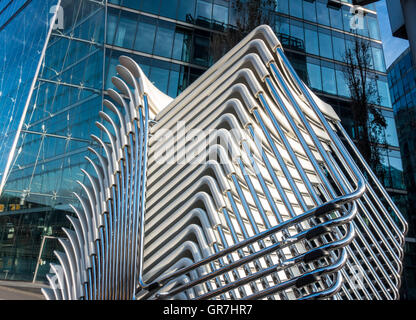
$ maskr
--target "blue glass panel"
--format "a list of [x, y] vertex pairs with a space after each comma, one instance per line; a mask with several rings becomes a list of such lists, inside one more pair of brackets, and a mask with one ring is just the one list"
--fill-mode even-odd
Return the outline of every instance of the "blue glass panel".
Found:
[[278, 21], [277, 22], [276, 28], [277, 33], [280, 33], [286, 35], [290, 35], [289, 24], [289, 19], [280, 17]]
[[302, 1], [304, 0], [292, 0], [289, 2], [290, 6], [290, 15], [295, 17], [302, 18]]
[[212, 2], [208, 1], [198, 0], [197, 3], [196, 17], [199, 18], [205, 18], [211, 20], [212, 16]]
[[388, 85], [386, 81], [378, 80], [377, 81], [377, 85], [380, 98], [380, 104], [383, 106], [391, 108], [391, 104], [389, 90]]
[[195, 10], [196, 4], [195, 0], [179, 0], [178, 13], [178, 19], [184, 21], [191, 22], [196, 18], [195, 15]]
[[321, 69], [319, 65], [311, 63], [307, 63], [308, 84], [311, 88], [321, 91], [322, 89]]
[[168, 91], [168, 95], [174, 98], [178, 95], [178, 91], [180, 74], [179, 71], [175, 71], [171, 70], [170, 73]]
[[374, 68], [378, 71], [384, 72], [386, 71], [385, 62], [383, 52], [384, 51], [380, 48], [372, 47], [372, 51], [374, 63]]
[[[17, 1], [6, 9], [0, 17], [0, 131], [0, 180], [2, 179], [8, 158], [21, 120], [24, 116], [25, 106], [28, 101], [28, 97], [35, 74], [40, 61], [41, 55], [50, 26], [50, 20], [53, 15], [49, 12], [51, 7], [58, 2], [55, 0], [34, 0], [20, 11], [19, 10], [23, 3], [22, 1]], [[14, 13], [18, 13], [12, 20], [8, 20]]]
[[119, 10], [115, 10], [111, 8], [110, 7], [108, 11], [107, 24], [107, 31], [106, 38], [107, 36], [106, 42], [109, 44], [113, 44], [114, 39], [117, 26], [118, 18], [119, 14]]
[[160, 15], [166, 17], [174, 19], [176, 19], [177, 14], [178, 2], [180, 0], [161, 0], [160, 9]]
[[316, 2], [303, 1], [303, 9], [304, 19], [307, 20], [314, 22], [316, 22], [317, 17], [316, 16]]
[[135, 14], [125, 11], [121, 11], [118, 25], [116, 35], [114, 41], [114, 45], [126, 48], [132, 48], [135, 38], [138, 16]]
[[183, 30], [176, 30], [173, 48], [172, 57], [173, 59], [180, 60], [187, 62], [191, 61], [190, 60], [190, 55], [192, 34], [187, 31]]
[[399, 152], [393, 150], [389, 150], [389, 158], [390, 172], [392, 180], [392, 187], [394, 188], [401, 189], [405, 189], [403, 173], [403, 167]]
[[320, 54], [321, 56], [332, 59], [333, 57], [333, 53], [331, 36], [325, 32], [324, 33], [323, 29], [319, 29], [321, 30], [318, 30], [319, 38]]
[[343, 27], [342, 11], [341, 9], [329, 8], [330, 18], [330, 23], [333, 28], [341, 29], [342, 31]]
[[138, 27], [137, 35], [134, 46], [134, 49], [147, 53], [151, 54], [153, 50], [154, 40], [155, 42], [156, 24], [156, 20], [152, 18], [141, 15]]
[[224, 24], [228, 24], [228, 7], [226, 6], [215, 4], [214, 3], [213, 10], [213, 20], [217, 21]]
[[167, 57], [171, 57], [174, 37], [175, 24], [161, 20], [159, 20], [156, 36], [154, 52], [153, 53], [160, 56]]
[[343, 19], [343, 27], [345, 31], [351, 31], [351, 25], [353, 21], [353, 19], [352, 21], [353, 16], [350, 12], [350, 8], [348, 7], [343, 7], [342, 11]]
[[334, 59], [340, 61], [344, 61], [345, 56], [344, 58], [346, 48], [345, 45], [345, 41], [343, 35], [337, 33], [335, 36], [333, 33], [332, 42], [333, 40]]
[[387, 126], [385, 130], [386, 139], [386, 143], [391, 146], [395, 146], [398, 147], [399, 145], [399, 143], [397, 135], [396, 125], [395, 120], [392, 113], [391, 112], [391, 116], [385, 116], [385, 118]]
[[184, 40], [184, 34], [180, 32], [176, 32], [175, 34], [174, 43], [173, 47], [172, 58], [178, 60], [182, 60], [183, 58]]
[[336, 79], [338, 91], [338, 95], [346, 97], [350, 97], [350, 91], [344, 75], [343, 71], [339, 70], [336, 70]]
[[316, 30], [312, 30], [308, 28], [305, 28], [305, 46], [306, 52], [311, 54], [318, 55], [319, 55], [318, 36], [318, 34]]
[[154, 14], [159, 14], [160, 6], [160, 0], [152, 0], [150, 1], [146, 0], [144, 1], [140, 1], [140, 10], [142, 10], [142, 11]]
[[277, 5], [276, 10], [281, 13], [289, 14], [289, 4], [288, 0], [279, 0], [278, 2], [277, 0]]
[[326, 4], [321, 2], [317, 1], [316, 5], [317, 11], [317, 22], [320, 24], [327, 25], [325, 26], [330, 26], [329, 12], [327, 7]]
[[[138, 9], [136, 10], [140, 9], [140, 2], [144, 0], [117, 0], [114, 2], [119, 2], [115, 4], [120, 4], [121, 2], [121, 5], [129, 8]], [[112, 2], [115, 0], [111, 1]]]
[[298, 40], [304, 41], [304, 32], [303, 23], [296, 21], [292, 21], [290, 24], [290, 35]]
[[337, 93], [336, 83], [335, 74], [335, 70], [332, 68], [324, 66], [322, 66], [322, 77], [323, 91], [327, 92], [327, 93], [336, 95]]
[[368, 16], [367, 18], [369, 33], [370, 37], [374, 39], [380, 40], [380, 32], [378, 22], [376, 17]]
[[167, 93], [169, 74], [170, 70], [155, 66], [152, 66], [151, 69], [150, 75], [150, 79], [161, 92]]

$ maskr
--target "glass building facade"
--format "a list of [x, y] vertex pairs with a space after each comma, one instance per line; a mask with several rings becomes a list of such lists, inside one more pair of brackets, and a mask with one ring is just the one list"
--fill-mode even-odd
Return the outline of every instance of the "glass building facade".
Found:
[[405, 268], [406, 281], [404, 285], [408, 284], [408, 288], [407, 292], [410, 299], [416, 299], [416, 216], [413, 209], [416, 208], [416, 72], [415, 65], [412, 61], [412, 54], [410, 48], [402, 53], [388, 69], [388, 79], [394, 112], [396, 120], [400, 146], [404, 169], [405, 181], [408, 193], [408, 213], [409, 231], [406, 245]]
[[[84, 158], [91, 143], [88, 135], [99, 132], [94, 125], [102, 106], [102, 99], [107, 89], [112, 87], [111, 78], [120, 55], [128, 55], [135, 59], [152, 82], [163, 92], [175, 97], [214, 63], [212, 40], [213, 34], [220, 33], [236, 23], [236, 13], [231, 0], [114, 0], [102, 1], [82, 0], [64, 1], [60, 2], [64, 13], [64, 28], [52, 31], [19, 136], [11, 167], [0, 200], [0, 279], [31, 280], [43, 280], [48, 270], [48, 262], [53, 260], [52, 250], [59, 247], [55, 238], [61, 234], [60, 227], [68, 225], [64, 215], [72, 214], [68, 203], [76, 203], [72, 191], [81, 192], [76, 179], [84, 179], [80, 169], [88, 167]], [[387, 122], [387, 127], [384, 133], [388, 147], [383, 149], [384, 184], [399, 206], [406, 201], [401, 158], [378, 25], [377, 14], [373, 5], [365, 7], [360, 28], [351, 31], [351, 22], [356, 16], [351, 1], [305, 0], [278, 0], [274, 14], [274, 28], [296, 70], [310, 87], [323, 99], [333, 106], [350, 135], [354, 138], [350, 107], [349, 90], [343, 76], [343, 53], [353, 42], [355, 37], [361, 37], [371, 42], [371, 60], [370, 81], [374, 82], [381, 98], [379, 107]]]

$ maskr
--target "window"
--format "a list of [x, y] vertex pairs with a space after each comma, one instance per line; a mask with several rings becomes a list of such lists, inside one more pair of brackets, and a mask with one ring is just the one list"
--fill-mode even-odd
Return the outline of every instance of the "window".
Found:
[[376, 17], [368, 16], [367, 18], [369, 33], [370, 38], [380, 40], [380, 34], [378, 22]]
[[[122, 0], [122, 5], [129, 8], [138, 9], [136, 10], [140, 9], [139, 4], [140, 6], [140, 1], [134, 0]], [[114, 1], [110, 1], [113, 2], [114, 4]], [[118, 2], [120, 2], [119, 0]], [[157, 2], [156, 0], [155, 2]]]
[[216, 4], [214, 4], [213, 9], [213, 20], [217, 21], [221, 23], [228, 24], [228, 7]]
[[321, 71], [320, 66], [317, 64], [310, 62], [307, 63], [308, 84], [311, 88], [321, 91], [322, 91]]
[[298, 40], [301, 40], [303, 44], [304, 38], [304, 34], [303, 23], [301, 22], [295, 21], [291, 21], [290, 26], [290, 35]]
[[179, 83], [180, 77], [180, 68], [178, 65], [175, 69], [176, 65], [172, 65], [172, 69], [173, 68], [170, 72], [169, 82], [168, 89], [168, 95], [173, 98], [175, 98], [178, 94]]
[[333, 43], [334, 53], [334, 59], [340, 61], [344, 61], [344, 57], [346, 49], [345, 46], [345, 41], [342, 34], [338, 34], [337, 32], [337, 35], [333, 35], [332, 39]]
[[323, 88], [322, 90], [327, 93], [336, 95], [337, 93], [335, 74], [335, 73], [334, 69], [330, 67], [322, 66], [322, 84]]
[[350, 90], [346, 81], [343, 71], [339, 70], [336, 70], [336, 79], [338, 91], [338, 95], [346, 97], [350, 97]]
[[317, 22], [320, 24], [327, 25], [325, 26], [330, 26], [329, 14], [328, 9], [325, 3], [323, 3], [318, 1], [316, 2], [317, 14]]
[[291, 0], [290, 2], [289, 0], [290, 8], [290, 15], [295, 17], [302, 18], [302, 1], [304, 0]]
[[173, 47], [172, 58], [178, 60], [183, 60], [184, 42], [184, 33], [180, 32], [181, 31], [176, 31], [175, 36], [174, 43]]
[[157, 67], [152, 66], [151, 69], [150, 76], [150, 80], [158, 89], [164, 93], [168, 92], [167, 91], [168, 82], [169, 76], [169, 70]]
[[156, 20], [152, 18], [144, 16], [140, 16], [140, 22], [139, 20], [138, 30], [136, 39], [134, 47], [136, 50], [151, 54], [152, 53], [156, 30]]
[[392, 187], [398, 189], [405, 189], [403, 174], [403, 167], [401, 158], [399, 152], [395, 150], [389, 150], [389, 156], [390, 172], [392, 180]]
[[187, 22], [192, 22], [187, 20], [191, 19], [195, 19], [195, 0], [179, 0], [178, 13], [178, 20], [184, 21]]
[[381, 48], [372, 47], [373, 58], [374, 62], [374, 66], [375, 70], [383, 72], [386, 70], [385, 65], [383, 52]]
[[212, 3], [200, 0], [198, 0], [197, 5], [197, 10], [196, 17], [199, 18], [205, 18], [211, 20], [212, 16]]
[[369, 37], [369, 32], [367, 24], [367, 15], [364, 15], [363, 20], [360, 27], [360, 24], [359, 26], [356, 30], [358, 34], [367, 37]]
[[398, 140], [396, 127], [395, 120], [392, 113], [390, 111], [391, 116], [388, 116], [384, 110], [383, 111], [384, 116], [387, 125], [385, 131], [386, 141], [387, 145], [399, 147], [399, 142]]
[[377, 85], [380, 98], [380, 104], [383, 106], [391, 108], [391, 103], [390, 98], [388, 85], [386, 81], [381, 80], [377, 80]]
[[159, 24], [157, 30], [154, 50], [153, 54], [161, 56], [168, 58], [171, 57], [173, 43], [174, 35], [174, 31], [175, 25], [171, 23], [161, 20], [159, 20]]
[[200, 35], [194, 35], [194, 50], [193, 54], [194, 62], [195, 63], [206, 66], [209, 65], [209, 47], [210, 41], [209, 37], [207, 37]]
[[314, 22], [316, 22], [316, 8], [315, 4], [316, 2], [303, 1], [303, 7], [304, 19], [307, 20]]
[[278, 1], [277, 2], [277, 6], [276, 8], [278, 12], [286, 14], [289, 14], [289, 7], [288, 0], [280, 0]]
[[114, 45], [127, 48], [132, 48], [133, 46], [134, 38], [136, 33], [137, 19], [138, 15], [123, 11], [122, 11], [120, 15], [119, 23], [117, 29], [116, 35], [115, 36]]
[[320, 54], [323, 58], [324, 57], [332, 59], [333, 58], [332, 49], [332, 43], [330, 34], [323, 30], [324, 29], [319, 29], [319, 38]]
[[166, 17], [174, 19], [176, 19], [178, 3], [179, 0], [161, 0], [160, 9], [160, 15]]
[[289, 20], [286, 18], [282, 18], [280, 17], [277, 23], [277, 33], [288, 35], [290, 34], [289, 29]]
[[228, 1], [220, 0], [215, 0], [214, 3], [214, 7], [212, 11], [212, 19], [215, 19], [213, 20], [218, 21], [225, 24], [228, 24], [228, 9], [229, 3]]
[[107, 37], [106, 42], [109, 44], [113, 44], [114, 38], [115, 33], [117, 24], [118, 16], [118, 11], [112, 10], [111, 7], [108, 13], [107, 26]]
[[151, 1], [140, 1], [140, 10], [142, 10], [142, 11], [154, 14], [159, 14], [160, 2], [160, 0], [153, 0]]
[[343, 19], [343, 26], [345, 31], [351, 31], [352, 14], [350, 12], [350, 7], [343, 7], [342, 11]]
[[173, 58], [187, 62], [190, 62], [191, 58], [192, 36], [193, 35], [189, 32], [184, 30], [177, 30], [176, 32], [174, 45], [173, 52]]
[[318, 36], [316, 29], [314, 31], [312, 26], [311, 28], [306, 27], [305, 30], [305, 46], [306, 52], [311, 54], [318, 55], [319, 55]]
[[167, 94], [169, 76], [170, 68], [171, 64], [169, 63], [158, 60], [153, 59], [152, 61], [152, 65], [150, 71], [150, 79], [159, 90]]
[[342, 10], [340, 9], [331, 8], [329, 9], [330, 17], [330, 22], [332, 27], [335, 28], [342, 30], [343, 28]]

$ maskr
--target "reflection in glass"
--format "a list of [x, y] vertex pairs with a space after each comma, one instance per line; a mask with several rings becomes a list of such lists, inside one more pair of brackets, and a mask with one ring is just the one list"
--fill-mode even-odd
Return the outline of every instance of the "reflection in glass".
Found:
[[323, 91], [327, 92], [328, 93], [336, 95], [337, 93], [336, 83], [335, 76], [335, 72], [333, 68], [322, 66], [322, 73]]
[[153, 54], [169, 58], [171, 56], [174, 37], [174, 32], [175, 26], [173, 23], [162, 21], [164, 20], [159, 20], [156, 36], [155, 44]]
[[19, 19], [14, 19], [7, 23], [7, 20], [24, 4], [16, 2], [11, 6], [5, 7], [0, 17], [0, 125], [0, 184], [3, 176], [15, 139], [21, 119], [24, 115], [25, 107], [37, 69], [39, 65], [42, 51], [45, 45], [50, 26], [48, 21], [53, 17], [50, 12], [51, 7], [58, 2], [55, 0], [35, 0], [27, 4], [19, 15]]
[[194, 14], [195, 16], [195, 0], [179, 0], [178, 13], [178, 19], [186, 22], [190, 22], [189, 19], [195, 19]]
[[197, 12], [196, 14], [197, 18], [202, 17], [200, 18], [205, 18], [211, 20], [212, 16], [212, 3], [201, 0], [198, 0], [197, 3]]
[[331, 36], [328, 34], [326, 32], [325, 34], [321, 28], [319, 31], [319, 37], [320, 55], [322, 56], [331, 59], [333, 58], [333, 52], [332, 47]]
[[334, 59], [340, 61], [344, 61], [345, 59], [345, 53], [346, 49], [345, 45], [345, 41], [342, 35], [337, 33], [337, 35], [333, 35], [332, 39], [333, 43], [334, 53]]
[[350, 90], [345, 78], [344, 72], [340, 70], [336, 70], [336, 79], [338, 91], [338, 95], [346, 97], [350, 97]]
[[330, 18], [330, 22], [332, 27], [338, 29], [342, 30], [343, 28], [342, 10], [341, 9], [331, 8], [333, 7], [329, 8]]
[[308, 85], [312, 88], [316, 89], [320, 91], [322, 90], [321, 70], [319, 65], [314, 64], [308, 62], [307, 65], [308, 81]]
[[303, 7], [304, 19], [309, 21], [316, 22], [316, 9], [315, 2], [303, 1]]
[[317, 17], [317, 22], [320, 24], [327, 25], [325, 26], [330, 26], [330, 22], [328, 9], [326, 4], [318, 1], [316, 1]]
[[318, 34], [316, 30], [312, 30], [307, 28], [305, 30], [305, 46], [306, 52], [311, 54], [318, 55], [319, 55], [318, 38]]
[[156, 20], [152, 18], [141, 15], [138, 27], [138, 33], [139, 37], [137, 37], [135, 43], [134, 47], [136, 50], [151, 54], [153, 50], [153, 48], [156, 30]]
[[302, 18], [302, 1], [304, 0], [291, 0], [290, 2], [289, 0], [290, 8], [290, 15], [298, 18]]

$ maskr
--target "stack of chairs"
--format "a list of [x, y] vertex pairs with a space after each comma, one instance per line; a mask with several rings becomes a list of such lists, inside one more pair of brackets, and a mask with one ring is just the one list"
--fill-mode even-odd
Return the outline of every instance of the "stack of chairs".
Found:
[[94, 175], [85, 171], [89, 184], [80, 183], [86, 195], [77, 195], [82, 208], [73, 207], [79, 219], [69, 217], [75, 231], [65, 229], [69, 240], [61, 240], [65, 252], [56, 252], [61, 265], [51, 265], [56, 275], [49, 275], [52, 288], [43, 290], [47, 299], [266, 299], [270, 300], [333, 299], [399, 299], [404, 240], [407, 224], [389, 196], [346, 133], [333, 109], [317, 97], [300, 79], [287, 59], [278, 40], [269, 26], [259, 26], [174, 100], [164, 95], [149, 82], [133, 59], [122, 56], [113, 82], [118, 91], [108, 90], [110, 99], [103, 102], [111, 114], [100, 112], [103, 123], [96, 122], [108, 141], [92, 136], [102, 150], [91, 149], [97, 160], [87, 159], [94, 168]]

